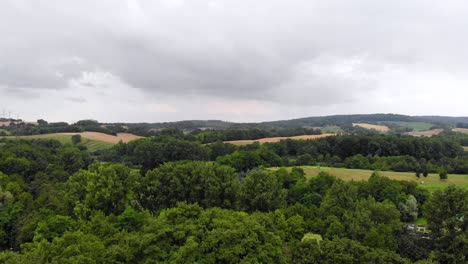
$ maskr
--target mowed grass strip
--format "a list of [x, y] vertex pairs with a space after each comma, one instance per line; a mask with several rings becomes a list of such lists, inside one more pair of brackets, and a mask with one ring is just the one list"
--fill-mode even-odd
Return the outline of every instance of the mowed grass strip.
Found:
[[[429, 174], [427, 178], [422, 176], [418, 179], [414, 172], [402, 172], [381, 171], [377, 172], [382, 176], [384, 176], [394, 180], [411, 181], [417, 182], [419, 186], [429, 190], [430, 192], [444, 188], [452, 184], [468, 189], [468, 175], [449, 174], [447, 180], [440, 180], [439, 175], [437, 174]], [[321, 172], [325, 172], [338, 178], [347, 181], [366, 181], [373, 174], [372, 170], [349, 169], [343, 168], [321, 167], [317, 166], [301, 166], [304, 170], [308, 178], [315, 177]]]

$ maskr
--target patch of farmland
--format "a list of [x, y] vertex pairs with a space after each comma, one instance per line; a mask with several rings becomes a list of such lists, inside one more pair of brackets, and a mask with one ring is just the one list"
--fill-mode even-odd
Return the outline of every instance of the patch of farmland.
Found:
[[126, 133], [118, 133], [116, 136], [98, 132], [82, 132], [80, 133], [60, 133], [58, 134], [65, 135], [81, 135], [82, 138], [110, 143], [115, 144], [119, 143], [121, 141], [124, 143], [141, 138], [143, 137], [135, 135], [134, 134]]
[[441, 129], [432, 129], [434, 130], [418, 131], [405, 133], [408, 135], [418, 137], [431, 137], [435, 135], [437, 135], [443, 132], [445, 130]]
[[386, 132], [390, 131], [390, 129], [389, 127], [384, 125], [380, 125], [365, 123], [353, 123], [351, 124], [355, 127], [360, 127], [371, 130], [375, 130], [381, 132]]
[[[449, 174], [447, 180], [441, 180], [438, 174], [429, 173], [428, 177], [423, 177], [417, 178], [414, 172], [403, 172], [381, 171], [379, 174], [394, 180], [411, 181], [417, 182], [419, 186], [429, 190], [429, 191], [433, 191], [444, 188], [452, 184], [468, 189], [468, 175]], [[343, 168], [322, 167], [316, 166], [301, 166], [306, 174], [307, 178], [316, 177], [321, 172], [325, 172], [338, 178], [347, 181], [364, 181], [369, 179], [373, 172], [372, 170], [349, 169]]]
[[16, 124], [20, 124], [22, 123], [31, 125], [35, 125], [35, 126], [39, 124], [36, 122], [19, 121], [13, 121], [15, 122], [9, 121], [3, 121], [1, 122], [0, 123], [0, 127], [5, 126], [10, 126], [11, 123]]
[[456, 128], [452, 129], [453, 131], [463, 133], [468, 134], [468, 128]]
[[305, 135], [286, 137], [276, 137], [264, 138], [253, 140], [243, 140], [225, 141], [225, 143], [228, 143], [238, 145], [246, 145], [251, 144], [255, 142], [259, 142], [260, 144], [267, 143], [279, 142], [279, 141], [287, 139], [302, 140], [311, 140], [318, 139], [331, 136], [333, 136], [336, 134], [328, 133], [327, 134], [313, 135]]
[[3, 121], [1, 122], [0, 123], [0, 127], [3, 126], [9, 126], [11, 122], [9, 121]]
[[377, 123], [386, 124], [393, 124], [398, 126], [412, 129], [414, 131], [423, 131], [430, 130], [430, 129], [433, 125], [434, 124], [423, 122], [416, 122], [398, 121], [381, 121]]
[[[55, 133], [52, 133], [48, 134], [33, 135], [23, 136], [18, 136], [20, 137], [12, 136], [7, 136], [3, 138], [14, 139], [19, 139], [32, 140], [36, 139], [51, 140], [56, 140], [62, 143], [63, 144], [72, 144], [72, 135], [66, 135]], [[106, 149], [112, 147], [112, 143], [102, 141], [92, 140], [86, 138], [82, 138], [80, 145], [87, 147], [90, 152], [94, 152], [94, 151]]]

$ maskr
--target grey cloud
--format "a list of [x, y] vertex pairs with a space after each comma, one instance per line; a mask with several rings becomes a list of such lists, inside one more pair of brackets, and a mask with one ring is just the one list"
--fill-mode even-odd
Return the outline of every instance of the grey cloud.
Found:
[[87, 102], [86, 98], [80, 97], [67, 97], [69, 98], [65, 98], [69, 101], [77, 103], [83, 103]]
[[25, 99], [36, 99], [40, 98], [40, 93], [39, 93], [35, 90], [28, 89], [24, 88], [15, 88], [7, 87], [3, 86], [2, 88], [0, 85], [0, 93], [2, 96], [7, 98], [11, 97]]
[[[39, 1], [4, 1], [0, 3], [0, 18], [9, 23], [0, 23], [0, 33], [7, 38], [0, 43], [0, 84], [14, 89], [47, 88], [65, 88], [69, 80], [81, 76], [82, 72], [100, 70], [112, 73], [130, 85], [149, 93], [185, 96], [193, 94], [207, 95], [224, 98], [253, 99], [277, 102], [308, 101], [304, 98], [317, 97], [316, 103], [322, 105], [351, 102], [379, 86], [378, 75], [389, 65], [426, 71], [444, 71], [463, 72], [468, 69], [467, 28], [468, 17], [462, 11], [468, 5], [459, 1], [444, 1], [442, 6], [439, 1], [375, 1], [371, 0], [351, 1], [257, 1], [253, 2], [233, 1], [194, 1], [182, 1], [180, 5], [167, 5], [167, 1]], [[299, 70], [302, 66], [316, 63], [317, 67], [343, 67], [342, 63], [364, 55], [366, 61], [346, 73], [338, 71]], [[316, 62], [325, 57], [335, 58], [330, 65]]]

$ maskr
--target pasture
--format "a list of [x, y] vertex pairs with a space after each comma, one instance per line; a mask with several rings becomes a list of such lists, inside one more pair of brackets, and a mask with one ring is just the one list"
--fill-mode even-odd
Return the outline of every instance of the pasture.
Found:
[[[381, 171], [377, 172], [382, 176], [384, 176], [395, 180], [410, 181], [417, 182], [420, 187], [427, 189], [432, 192], [438, 189], [444, 188], [452, 184], [468, 189], [468, 175], [463, 175], [449, 174], [448, 179], [441, 181], [438, 174], [429, 174], [427, 178], [422, 176], [418, 179], [413, 172], [403, 172]], [[338, 168], [314, 166], [301, 166], [306, 174], [308, 178], [317, 176], [321, 172], [325, 172], [338, 178], [347, 181], [364, 181], [369, 179], [373, 172], [372, 170], [349, 169], [343, 168]]]
[[355, 127], [359, 127], [371, 130], [375, 130], [381, 132], [386, 132], [390, 131], [390, 129], [389, 127], [384, 125], [380, 125], [364, 123], [353, 123], [351, 124]]
[[236, 145], [246, 145], [258, 142], [261, 144], [266, 143], [272, 143], [287, 139], [300, 140], [311, 140], [318, 139], [331, 136], [333, 136], [336, 134], [328, 133], [327, 134], [313, 135], [305, 135], [286, 137], [276, 137], [264, 138], [252, 140], [243, 140], [225, 141], [225, 143], [228, 143]]

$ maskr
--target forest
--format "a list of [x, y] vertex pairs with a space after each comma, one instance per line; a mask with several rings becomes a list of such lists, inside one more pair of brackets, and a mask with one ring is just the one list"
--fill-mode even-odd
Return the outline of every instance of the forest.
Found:
[[[462, 117], [428, 116], [411, 116], [392, 114], [368, 114], [366, 115], [340, 115], [300, 118], [296, 119], [275, 121], [251, 123], [237, 123], [218, 120], [190, 120], [173, 122], [153, 123], [104, 123], [90, 119], [82, 120], [69, 124], [65, 122], [49, 122], [41, 118], [35, 122], [25, 122], [20, 119], [4, 118], [0, 117], [0, 121], [6, 124], [1, 128], [10, 132], [9, 134], [16, 136], [71, 132], [82, 132], [86, 131], [99, 132], [113, 135], [124, 132], [130, 133], [141, 136], [152, 136], [170, 133], [186, 133], [193, 137], [197, 137], [206, 143], [218, 141], [253, 139], [258, 139], [264, 137], [289, 136], [317, 134], [325, 127], [335, 127], [342, 132], [356, 134], [368, 134], [369, 130], [353, 126], [352, 123], [381, 123], [389, 125], [394, 133], [411, 132], [411, 128], [398, 126], [395, 122], [415, 123], [420, 122], [427, 123], [429, 127], [446, 128], [456, 127], [461, 128], [468, 127], [468, 118]], [[0, 136], [7, 134], [0, 130]]]
[[[91, 152], [81, 145], [66, 145], [54, 140], [21, 140], [1, 139], [0, 147], [0, 263], [466, 263], [468, 252], [468, 190], [454, 185], [431, 193], [414, 182], [392, 180], [375, 173], [366, 181], [344, 181], [325, 173], [307, 178], [300, 164], [314, 164], [383, 170], [425, 172], [442, 170], [459, 173], [468, 173], [467, 157], [461, 148], [459, 136], [424, 138], [376, 134], [339, 136], [313, 140], [287, 140], [276, 143], [236, 146], [218, 141], [210, 144], [203, 144], [195, 138], [186, 138], [180, 134], [166, 134], [115, 145], [111, 149]], [[410, 228], [420, 217], [427, 220], [427, 231], [420, 232]]]

